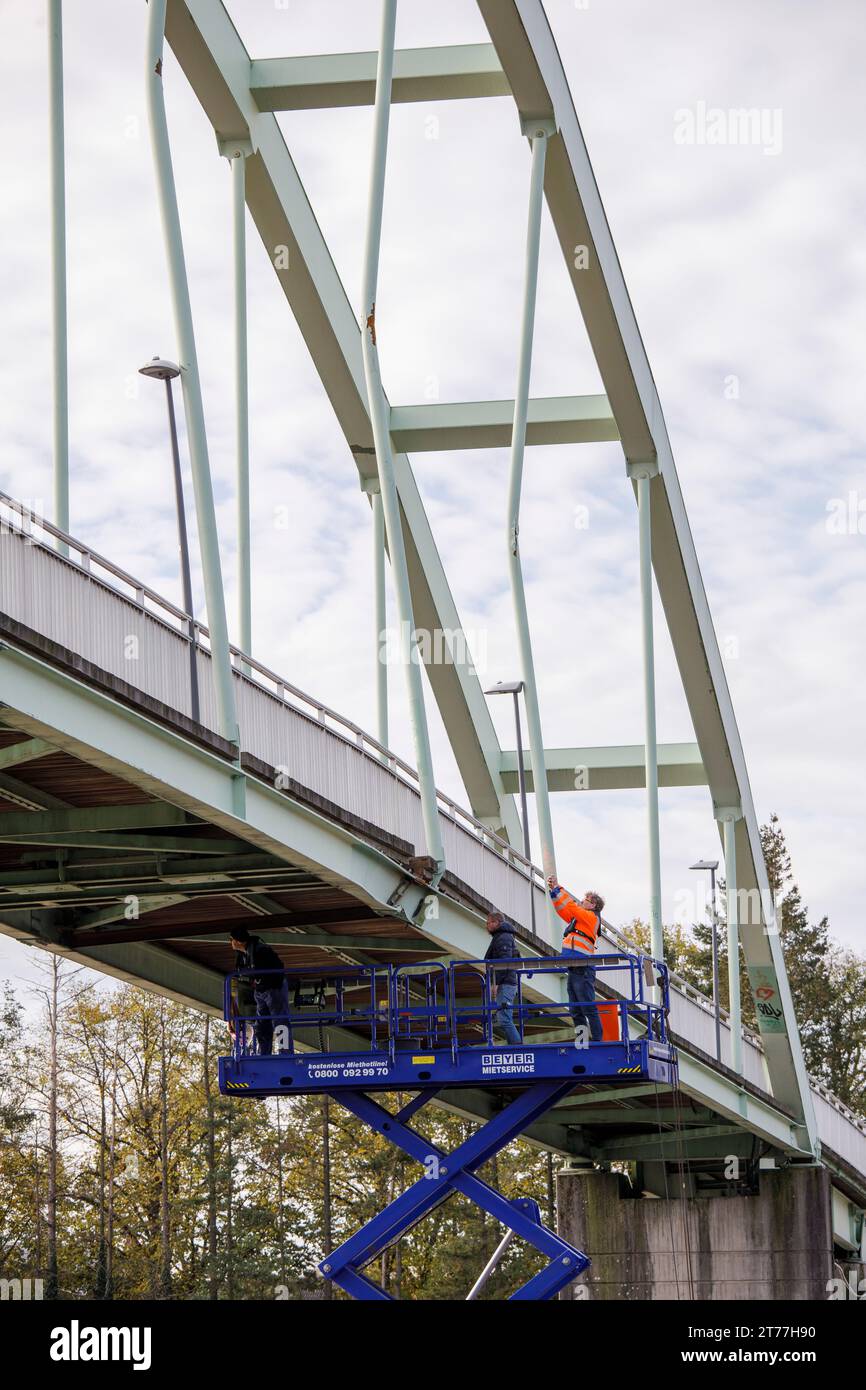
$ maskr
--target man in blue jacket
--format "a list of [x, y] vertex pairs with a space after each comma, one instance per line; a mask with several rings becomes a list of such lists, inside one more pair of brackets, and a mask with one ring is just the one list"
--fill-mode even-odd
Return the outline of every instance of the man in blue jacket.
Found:
[[[494, 1022], [499, 1025], [509, 1045], [520, 1045], [520, 1038], [513, 1020], [513, 1009], [518, 983], [517, 971], [512, 967], [503, 967], [501, 970], [489, 970], [490, 997], [498, 1006], [494, 1015]], [[484, 961], [512, 960], [518, 957], [513, 926], [498, 911], [488, 914], [486, 926], [491, 938]]]

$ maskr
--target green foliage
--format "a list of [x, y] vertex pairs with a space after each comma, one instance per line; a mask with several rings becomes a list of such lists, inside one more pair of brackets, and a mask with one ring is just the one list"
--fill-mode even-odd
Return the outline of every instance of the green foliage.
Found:
[[[328, 1107], [329, 1193], [325, 1184], [325, 1104], [320, 1096], [262, 1101], [225, 1099], [216, 1090], [216, 1059], [227, 1041], [223, 1025], [136, 989], [100, 986], [65, 988], [57, 1022], [58, 1055], [56, 1185], [58, 1295], [78, 1299], [294, 1299], [332, 1294], [314, 1270], [326, 1249], [325, 1229], [331, 1224], [331, 1249], [417, 1178], [418, 1166], [332, 1102]], [[50, 1090], [46, 1084], [50, 1036], [43, 1021], [30, 1029], [33, 1046], [23, 1044], [21, 1003], [7, 991], [0, 1051], [0, 1092], [5, 1130], [0, 1152], [0, 1277], [44, 1277], [48, 1266], [47, 1143]], [[464, 1298], [504, 1233], [499, 1225], [460, 1198], [442, 1205], [370, 1271], [396, 1296], [415, 1299]], [[497, 1158], [498, 1172], [486, 1174], [508, 1194], [547, 1197], [547, 1158], [519, 1141]], [[500, 1298], [539, 1268], [537, 1253], [515, 1244], [483, 1296]], [[432, 1142], [451, 1150], [470, 1132], [466, 1120], [430, 1109], [415, 1121]]]
[[7, 981], [0, 999], [0, 1142], [6, 1141], [25, 1130], [33, 1117], [27, 1109], [18, 1071], [22, 1040], [22, 1008]]

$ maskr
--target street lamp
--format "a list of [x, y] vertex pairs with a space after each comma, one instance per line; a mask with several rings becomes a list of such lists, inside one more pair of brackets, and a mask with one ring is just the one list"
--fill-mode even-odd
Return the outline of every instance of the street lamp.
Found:
[[200, 723], [200, 707], [189, 549], [186, 523], [172, 387], [172, 380], [180, 375], [180, 368], [175, 364], [155, 356], [152, 360], [139, 369], [141, 375], [165, 382], [172, 453], [184, 609], [188, 617], [191, 714], [194, 723]]
[[[513, 696], [515, 720], [518, 778], [521, 807], [524, 845], [524, 855], [531, 865], [530, 843], [526, 787], [519, 705], [519, 695], [524, 689], [524, 681], [500, 682], [484, 693], [488, 695], [499, 694], [509, 694]], [[536, 921], [533, 877], [530, 873], [530, 892], [531, 926], [534, 934], [536, 929]]]
[[711, 879], [711, 916], [712, 950], [713, 1000], [714, 1005], [716, 1049], [717, 1059], [721, 1060], [720, 1004], [719, 993], [718, 922], [716, 908], [716, 875], [719, 865], [718, 861], [701, 860], [690, 866], [690, 870], [709, 871]]

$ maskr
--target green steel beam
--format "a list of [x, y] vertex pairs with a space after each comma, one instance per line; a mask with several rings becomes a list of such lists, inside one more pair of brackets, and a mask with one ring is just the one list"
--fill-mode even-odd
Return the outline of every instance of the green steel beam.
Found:
[[0, 843], [43, 845], [48, 848], [89, 846], [105, 849], [119, 849], [150, 854], [174, 854], [213, 855], [216, 845], [225, 844], [227, 854], [238, 853], [244, 842], [230, 840], [220, 841], [205, 838], [158, 835], [115, 833], [96, 830], [89, 832], [34, 832], [11, 835], [0, 830]]
[[29, 739], [0, 749], [0, 771], [44, 757], [56, 751], [49, 743], [41, 739]]
[[864, 1213], [836, 1188], [831, 1186], [831, 1211], [834, 1242], [859, 1256], [864, 1243]]
[[[377, 52], [358, 52], [259, 60], [253, 60], [250, 66], [250, 89], [259, 111], [271, 112], [372, 105], [375, 99]], [[507, 95], [511, 92], [492, 44], [465, 45], [396, 50], [392, 101], [397, 103], [476, 98]]]
[[[121, 926], [92, 929], [85, 921], [68, 928], [64, 944], [78, 948], [104, 944], [121, 944], [138, 941], [180, 941], [185, 939], [225, 943], [233, 931], [242, 928], [252, 931], [266, 939], [285, 942], [289, 945], [309, 944], [345, 948], [348, 943], [353, 949], [364, 950], [370, 942], [378, 949], [440, 952], [441, 948], [433, 945], [421, 934], [404, 935], [400, 937], [379, 935], [388, 921], [400, 921], [399, 915], [392, 911], [390, 919], [371, 916], [362, 908], [287, 913], [284, 907], [279, 914], [238, 918], [219, 917], [215, 920], [167, 923], [163, 921], [146, 922], [131, 920]], [[359, 928], [358, 934], [348, 934], [349, 927]]]
[[22, 815], [11, 813], [0, 817], [0, 830], [3, 838], [20, 835], [88, 832], [175, 827], [188, 824], [189, 820], [187, 813], [173, 806], [159, 803], [138, 803], [133, 805], [78, 808], [68, 807], [38, 813]]
[[[460, 450], [509, 447], [514, 413], [514, 400], [391, 406], [390, 429], [395, 448], [404, 452]], [[605, 395], [530, 399], [528, 405], [526, 445], [569, 444], [619, 440], [618, 430]]]
[[[642, 665], [644, 693], [646, 814], [649, 890], [649, 920], [652, 957], [657, 960], [664, 960], [664, 942], [662, 922], [662, 905], [658, 763], [656, 697], [650, 480], [659, 472], [654, 458], [650, 463], [627, 464], [627, 475], [634, 480], [638, 498], [639, 564]], [[652, 989], [649, 996], [657, 1003], [660, 998], [659, 990]]]
[[581, 1094], [568, 1097], [562, 1104], [567, 1105], [569, 1109], [585, 1106], [590, 1107], [606, 1100], [621, 1102], [639, 1097], [645, 1098], [654, 1097], [658, 1092], [657, 1086], [653, 1083], [647, 1083], [630, 1086], [602, 1088]]
[[[92, 913], [76, 922], [76, 930], [85, 931], [98, 929], [126, 919], [128, 904], [124, 899], [120, 902]], [[152, 912], [177, 905], [188, 900], [185, 896], [180, 894], [168, 895], [163, 894], [142, 902], [138, 901], [136, 906], [137, 916], [146, 915]], [[137, 893], [131, 896], [139, 898]], [[0, 899], [0, 911], [3, 905]]]
[[203, 1005], [221, 1017], [223, 1012], [224, 975], [221, 971], [213, 970], [163, 948], [145, 943], [133, 943], [127, 945], [94, 947], [83, 950], [70, 950], [61, 952], [71, 959], [101, 970], [115, 978], [154, 990], [182, 1004], [193, 1002]]
[[[530, 140], [531, 157], [518, 360], [505, 521], [505, 546], [523, 688], [524, 707], [532, 765], [536, 769], [535, 810], [543, 870], [546, 879], [556, 878], [556, 869], [553, 827], [544, 766], [544, 744], [532, 642], [519, 542], [520, 510], [524, 469], [532, 354], [534, 340], [545, 168], [548, 142], [552, 129], [547, 122], [538, 121], [523, 128]], [[561, 926], [548, 899], [545, 910], [548, 938], [554, 947], [562, 940]]]
[[227, 894], [241, 906], [245, 906], [265, 920], [270, 916], [284, 916], [286, 912], [286, 905], [269, 896], [265, 893], [258, 893], [254, 890], [245, 890]]
[[620, 1109], [574, 1108], [567, 1102], [555, 1109], [556, 1117], [566, 1123], [573, 1123], [581, 1127], [608, 1125], [626, 1127], [636, 1124], [654, 1125], [664, 1124], [668, 1125], [705, 1126], [716, 1118], [711, 1112], [706, 1111], [701, 1115], [675, 1107], [665, 1107], [658, 1110], [626, 1108]]
[[0, 772], [0, 798], [10, 801], [29, 810], [43, 810], [53, 808], [62, 808], [69, 804], [49, 793], [31, 787], [25, 783], [5, 773]]
[[[54, 524], [62, 531], [69, 532], [69, 449], [66, 204], [65, 141], [62, 0], [48, 0], [47, 20], [49, 67], [50, 169], [52, 317], [52, 339]], [[60, 544], [59, 550], [65, 554], [65, 544]]]
[[[7, 911], [32, 907], [35, 901], [49, 901], [61, 904], [67, 902], [78, 909], [101, 906], [123, 900], [128, 892], [133, 892], [143, 902], [153, 897], [163, 896], [174, 888], [181, 889], [186, 899], [234, 896], [239, 890], [249, 897], [259, 891], [256, 885], [240, 883], [229, 875], [210, 874], [203, 882], [193, 882], [187, 878], [139, 879], [129, 870], [121, 881], [110, 884], [82, 885], [75, 881], [26, 884], [17, 888], [0, 892], [0, 907]], [[262, 888], [263, 892], [294, 893], [298, 886], [292, 881], [269, 880]], [[307, 899], [312, 890], [308, 885], [299, 889]], [[329, 885], [315, 885], [318, 892], [328, 892]]]
[[[35, 901], [43, 901], [83, 909], [122, 901], [128, 892], [132, 892], [144, 903], [151, 898], [165, 895], [172, 884], [166, 881], [138, 882], [133, 878], [125, 879], [123, 886], [83, 888], [75, 883], [50, 885], [34, 885], [29, 889], [0, 895], [0, 910], [11, 911], [32, 907]], [[232, 896], [241, 886], [248, 895], [253, 891], [228, 877], [221, 879], [214, 877], [207, 884], [184, 887], [183, 898], [190, 899]], [[268, 884], [269, 891], [292, 892], [292, 884]], [[305, 897], [311, 891], [304, 888]]]
[[741, 1130], [730, 1134], [723, 1142], [721, 1138], [701, 1138], [697, 1135], [668, 1133], [660, 1138], [642, 1135], [624, 1141], [616, 1149], [612, 1145], [588, 1146], [591, 1157], [597, 1162], [621, 1162], [633, 1159], [648, 1162], [657, 1161], [676, 1165], [704, 1161], [719, 1161], [730, 1157], [751, 1158], [754, 1151], [754, 1139], [745, 1131]]
[[[728, 961], [740, 961], [740, 938], [737, 887], [736, 823], [738, 816], [716, 813], [722, 825], [725, 877], [725, 895]], [[728, 970], [728, 1007], [731, 1047], [731, 1067], [739, 1075], [743, 1074], [743, 1045], [740, 976], [740, 970]]]
[[[152, 879], [155, 885], [153, 891], [163, 891], [166, 883], [206, 884], [211, 881], [227, 884], [234, 882], [234, 875], [274, 874], [299, 887], [316, 886], [310, 875], [300, 875], [294, 867], [267, 854], [251, 854], [216, 857], [212, 860], [175, 858], [168, 864], [155, 858], [149, 861], [112, 855], [103, 861], [94, 858], [94, 854], [74, 850], [65, 861], [62, 877], [56, 866], [0, 872], [0, 891], [21, 886], [39, 889], [70, 884], [82, 887], [82, 891], [117, 892], [117, 887], [101, 886], [99, 881], [126, 880], [131, 876], [137, 880]], [[258, 892], [257, 884], [243, 884], [243, 892]], [[37, 860], [46, 858], [32, 853], [21, 859]]]
[[[330, 947], [336, 949], [360, 952], [389, 952], [400, 951], [429, 953], [434, 956], [445, 954], [445, 948], [431, 944], [422, 937], [403, 939], [388, 937], [340, 935], [302, 930], [295, 932], [262, 928], [251, 922], [248, 929], [266, 942], [288, 948]], [[227, 934], [208, 933], [200, 936], [164, 937], [164, 941], [181, 940], [203, 941], [207, 944], [226, 944]]]
[[227, 741], [237, 744], [239, 739], [235, 686], [230, 652], [211, 467], [209, 459], [204, 411], [185, 258], [165, 106], [163, 79], [163, 55], [167, 0], [150, 0], [147, 27], [147, 46], [145, 70], [148, 117], [175, 326], [195, 508], [203, 584], [205, 592], [211, 654], [211, 672], [217, 711], [218, 731]]
[[[549, 791], [638, 789], [645, 787], [644, 745], [621, 745], [623, 746], [545, 749], [545, 760]], [[706, 775], [698, 746], [694, 743], [659, 744], [659, 786], [676, 787], [706, 785]], [[513, 793], [518, 789], [517, 752], [512, 750], [502, 752], [501, 773], [505, 789]], [[533, 787], [531, 760], [525, 749], [523, 759], [528, 791]]]
[[680, 1051], [680, 1089], [697, 1104], [705, 1105], [724, 1120], [736, 1125], [742, 1122], [745, 1127], [773, 1146], [786, 1151], [805, 1155], [809, 1153], [809, 1143], [802, 1126], [775, 1108], [771, 1101], [755, 1095], [723, 1073], [684, 1051]]
[[362, 351], [370, 422], [400, 630], [399, 653], [405, 681], [421, 808], [425, 853], [433, 862], [432, 882], [437, 885], [446, 866], [421, 668], [417, 630], [392, 446], [389, 434], [389, 407], [382, 384], [376, 317], [390, 117], [397, 0], [383, 0], [377, 68], [361, 297]]
[[[246, 178], [246, 160], [251, 148], [247, 142], [240, 142], [228, 150], [232, 176], [232, 214], [234, 270], [236, 438], [238, 581], [238, 645], [245, 654], [252, 655], [252, 612], [250, 482], [247, 281], [245, 184]], [[249, 675], [249, 667], [244, 665], [244, 671]]]
[[380, 745], [386, 749], [390, 747], [389, 734], [389, 718], [388, 663], [382, 660], [382, 645], [387, 629], [386, 545], [385, 520], [380, 487], [377, 480], [366, 480], [369, 493], [373, 525], [374, 640], [377, 722], [377, 735]]
[[[689, 1146], [696, 1143], [713, 1144], [719, 1156], [723, 1157], [730, 1152], [729, 1142], [743, 1135], [741, 1127], [733, 1125], [711, 1125], [682, 1134], [673, 1131], [663, 1135], [646, 1135], [619, 1137], [594, 1146], [593, 1152], [606, 1158], [627, 1157], [640, 1157], [650, 1152], [654, 1154], [661, 1149], [673, 1160], [676, 1156], [681, 1142]], [[707, 1149], [703, 1147], [704, 1156], [708, 1156]]]

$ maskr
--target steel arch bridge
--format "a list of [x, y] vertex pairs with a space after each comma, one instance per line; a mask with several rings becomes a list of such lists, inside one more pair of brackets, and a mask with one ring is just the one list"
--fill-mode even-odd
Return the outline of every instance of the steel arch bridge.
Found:
[[[232, 968], [226, 926], [258, 924], [289, 965], [312, 968], [482, 956], [484, 913], [496, 905], [516, 923], [524, 954], [547, 958], [553, 947], [544, 878], [556, 868], [549, 799], [576, 765], [588, 768], [590, 792], [645, 786], [652, 955], [662, 959], [658, 789], [705, 785], [724, 849], [729, 951], [743, 949], [761, 1032], [744, 1028], [736, 977], [716, 1049], [712, 1003], [673, 976], [669, 1027], [678, 1050], [685, 1151], [710, 1170], [731, 1153], [827, 1167], [832, 1175], [834, 1236], [842, 1249], [859, 1249], [866, 1203], [866, 1125], [806, 1074], [745, 761], [664, 418], [553, 35], [540, 0], [478, 0], [489, 44], [394, 51], [394, 0], [385, 0], [378, 52], [251, 60], [221, 0], [150, 0], [145, 76], [207, 602], [206, 627], [68, 533], [62, 52], [59, 0], [51, 0], [54, 225], [55, 517], [34, 519], [16, 499], [3, 496], [0, 578], [0, 930], [210, 1012], [222, 1012], [223, 979]], [[414, 766], [389, 751], [387, 691], [380, 680], [377, 731], [363, 730], [268, 669], [250, 651], [250, 620], [244, 208], [273, 259], [276, 282], [295, 316], [370, 503], [381, 631], [388, 555], [403, 636], [402, 661], [414, 737]], [[512, 401], [391, 406], [379, 372], [376, 303], [390, 103], [513, 97], [530, 166], [519, 374]], [[521, 572], [519, 522], [524, 446], [618, 440], [639, 513], [644, 678], [644, 744], [605, 748], [545, 749]], [[506, 546], [526, 697], [528, 754], [501, 748], [465, 643], [425, 669], [466, 789], [466, 808], [436, 791], [417, 632], [463, 632], [409, 459], [412, 452], [510, 447]], [[162, 87], [163, 42], [168, 42], [231, 164], [234, 200], [241, 601], [238, 648], [229, 639], [194, 333]], [[375, 112], [362, 305], [350, 305], [276, 117], [282, 111], [365, 104]], [[529, 398], [540, 221], [546, 201], [605, 391], [602, 396]], [[580, 1088], [527, 1126], [530, 1139], [576, 1159], [665, 1161], [665, 1139], [648, 1129], [647, 1087]], [[656, 740], [652, 592], [654, 574], [697, 742], [662, 746]], [[537, 809], [543, 868], [528, 860], [514, 797], [524, 767]], [[490, 1118], [496, 1101], [481, 1085], [438, 1097], [466, 1114]], [[540, 1002], [560, 999], [556, 977], [539, 974], [533, 987]], [[123, 647], [131, 635], [140, 649], [133, 685]], [[135, 921], [126, 920], [129, 895], [141, 905]], [[192, 703], [191, 658], [201, 699]], [[607, 948], [624, 944], [606, 925]]]

